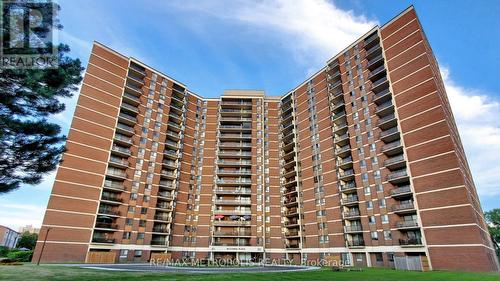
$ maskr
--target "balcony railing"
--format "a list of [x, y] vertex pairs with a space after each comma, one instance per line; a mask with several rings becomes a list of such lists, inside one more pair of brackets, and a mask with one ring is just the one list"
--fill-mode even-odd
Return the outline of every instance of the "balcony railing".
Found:
[[418, 227], [418, 221], [416, 220], [408, 220], [406, 221], [400, 221], [396, 222], [396, 227], [399, 228], [407, 228]]
[[100, 222], [96, 222], [95, 227], [97, 228], [112, 229], [116, 229], [119, 227], [115, 224], [111, 223]]
[[342, 214], [344, 214], [344, 218], [347, 218], [360, 216], [360, 211], [358, 210], [354, 210], [352, 211], [347, 211]]
[[361, 232], [362, 230], [362, 229], [361, 225], [351, 225], [349, 226], [345, 226], [345, 232]]
[[400, 140], [398, 140], [387, 144], [383, 146], [382, 147], [382, 152], [387, 151], [394, 148], [401, 146], [402, 144]]
[[342, 202], [343, 204], [347, 204], [352, 203], [360, 201], [359, 200], [358, 196], [348, 196], [344, 198], [342, 198]]
[[407, 170], [406, 169], [402, 169], [392, 172], [391, 174], [387, 175], [387, 180], [393, 180], [399, 178], [408, 176]]
[[391, 195], [398, 195], [407, 193], [411, 193], [411, 187], [408, 185], [404, 186], [403, 186], [396, 188], [392, 189], [391, 191]]
[[403, 154], [393, 157], [390, 158], [384, 161], [384, 166], [391, 166], [389, 165], [394, 164], [400, 162], [405, 161], [405, 158]]
[[351, 241], [347, 241], [347, 243], [348, 247], [361, 247], [365, 246], [365, 244], [364, 240], [355, 240]]
[[92, 240], [92, 242], [97, 243], [115, 243], [115, 239], [102, 237], [93, 237]]
[[395, 127], [393, 127], [387, 130], [381, 131], [380, 136], [382, 138], [396, 133], [399, 132], [397, 126]]
[[393, 205], [392, 207], [392, 211], [397, 212], [397, 211], [412, 210], [415, 208], [414, 203], [403, 203], [401, 204]]
[[399, 244], [403, 246], [420, 245], [422, 245], [422, 240], [419, 238], [413, 238], [409, 239], [399, 239]]
[[119, 128], [127, 131], [134, 132], [134, 127], [126, 125], [121, 123], [117, 123], [117, 128]]

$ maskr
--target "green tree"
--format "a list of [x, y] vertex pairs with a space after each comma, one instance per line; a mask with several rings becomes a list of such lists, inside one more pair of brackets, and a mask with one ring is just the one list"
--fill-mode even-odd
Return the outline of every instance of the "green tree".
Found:
[[500, 257], [500, 209], [496, 208], [498, 209], [493, 209], [487, 212], [485, 212], [485, 217], [488, 223], [488, 229], [494, 244], [497, 251], [497, 256]]
[[38, 238], [38, 234], [34, 233], [24, 232], [18, 240], [16, 247], [17, 248], [26, 248], [32, 250], [34, 249]]
[[[61, 127], [46, 120], [52, 115], [62, 112], [65, 108], [64, 104], [59, 101], [60, 98], [72, 97], [82, 79], [81, 73], [83, 69], [79, 59], [73, 59], [68, 56], [70, 49], [66, 44], [58, 44], [59, 67], [54, 69], [0, 69], [0, 194], [19, 188], [21, 184], [37, 184], [41, 182], [43, 176], [56, 168], [60, 160], [60, 156], [64, 150], [64, 144], [65, 136], [61, 135]], [[62, 29], [55, 14], [54, 27], [57, 29]]]

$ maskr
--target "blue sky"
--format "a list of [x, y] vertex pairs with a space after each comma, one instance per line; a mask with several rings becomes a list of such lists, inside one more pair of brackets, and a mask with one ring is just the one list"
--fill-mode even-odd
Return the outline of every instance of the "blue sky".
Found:
[[[485, 1], [480, 5], [472, 1], [369, 1], [285, 0], [251, 1], [228, 0], [212, 1], [201, 0], [195, 1], [81, 1], [61, 0], [61, 22], [65, 29], [59, 33], [59, 40], [72, 47], [72, 56], [77, 57], [86, 65], [93, 40], [99, 41], [120, 52], [137, 58], [186, 84], [193, 91], [205, 97], [219, 96], [224, 89], [237, 88], [263, 89], [270, 95], [280, 95], [294, 87], [324, 65], [326, 61], [376, 24], [383, 24], [413, 3], [416, 9], [440, 66], [484, 210], [500, 208], [500, 90], [498, 67], [500, 60], [498, 31], [500, 27], [500, 1]], [[40, 225], [54, 179], [53, 173], [37, 186], [24, 186], [19, 190], [0, 196], [0, 223], [14, 228], [27, 224]], [[68, 132], [77, 96], [67, 100], [67, 110], [51, 119], [63, 127], [64, 132]]]

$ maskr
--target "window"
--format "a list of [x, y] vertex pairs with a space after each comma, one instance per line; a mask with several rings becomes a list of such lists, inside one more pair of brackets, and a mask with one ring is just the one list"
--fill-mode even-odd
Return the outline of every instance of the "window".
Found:
[[139, 220], [139, 227], [145, 227], [146, 225], [146, 220]]
[[145, 234], [143, 233], [138, 233], [138, 235], [137, 239], [140, 240], [144, 240]]
[[369, 216], [369, 223], [371, 224], [375, 224], [376, 222], [375, 216]]
[[129, 206], [128, 208], [128, 212], [131, 213], [133, 213], [135, 208], [134, 206]]
[[318, 211], [317, 212], [317, 216], [326, 216], [326, 210], [320, 210]]
[[384, 214], [385, 215], [381, 215], [381, 219], [382, 223], [388, 223], [389, 222], [388, 215]]
[[127, 218], [125, 223], [126, 225], [131, 226], [133, 223], [133, 219], [129, 218]]
[[123, 239], [130, 239], [131, 235], [131, 232], [124, 232], [123, 235]]
[[143, 207], [141, 207], [141, 214], [146, 214], [147, 212], [147, 208]]
[[392, 235], [390, 230], [386, 230], [382, 233], [384, 233], [384, 239], [387, 240], [392, 240]]
[[360, 167], [362, 168], [366, 167], [366, 161], [365, 160], [361, 160], [360, 163]]
[[364, 190], [365, 195], [370, 195], [371, 194], [371, 190], [370, 187], [365, 187]]
[[364, 181], [368, 181], [368, 174], [367, 173], [363, 173], [362, 176], [362, 180]]
[[378, 158], [376, 157], [372, 157], [372, 162], [373, 164], [377, 164], [378, 162]]
[[318, 223], [318, 229], [322, 230], [320, 229], [326, 229], [327, 227], [327, 223], [325, 222], [322, 222]]
[[120, 259], [127, 259], [128, 255], [128, 250], [124, 249], [123, 249], [121, 250], [120, 251]]
[[367, 205], [367, 209], [372, 209], [373, 207], [373, 202], [371, 201], [367, 201], [366, 203]]
[[371, 232], [371, 239], [374, 240], [378, 240], [378, 234], [375, 230], [374, 232]]
[[383, 262], [383, 257], [382, 253], [375, 253], [376, 262]]
[[376, 178], [380, 178], [381, 176], [381, 174], [379, 170], [375, 171], [374, 172], [374, 177]]
[[371, 151], [375, 151], [376, 149], [376, 148], [375, 144], [370, 144], [370, 149]]
[[383, 192], [383, 186], [381, 184], [377, 184], [376, 187], [377, 192]]
[[134, 257], [136, 258], [140, 258], [142, 255], [142, 250], [135, 250], [134, 253]]
[[130, 196], [130, 200], [137, 200], [137, 193], [131, 193]]
[[380, 199], [379, 201], [379, 205], [381, 208], [385, 208], [386, 206], [386, 200], [384, 199]]

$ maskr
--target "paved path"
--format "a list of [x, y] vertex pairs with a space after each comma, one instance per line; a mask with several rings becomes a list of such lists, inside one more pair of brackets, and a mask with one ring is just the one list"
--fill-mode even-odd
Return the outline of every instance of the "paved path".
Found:
[[75, 266], [84, 268], [104, 270], [121, 271], [143, 271], [160, 272], [183, 273], [226, 273], [249, 272], [275, 272], [296, 271], [313, 270], [318, 269], [318, 267], [296, 266], [282, 266], [272, 265], [261, 267], [263, 266], [247, 267], [243, 266], [239, 267], [186, 267], [174, 266], [152, 265], [143, 263], [141, 264], [72, 264], [66, 266]]

